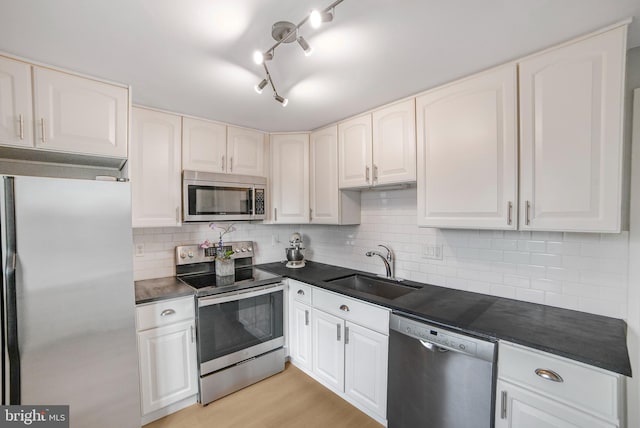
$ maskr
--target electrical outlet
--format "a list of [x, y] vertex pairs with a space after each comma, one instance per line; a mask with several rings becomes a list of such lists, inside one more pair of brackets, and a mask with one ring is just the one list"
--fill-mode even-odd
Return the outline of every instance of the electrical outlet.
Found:
[[422, 258], [428, 259], [441, 260], [443, 259], [443, 246], [440, 244], [426, 244], [422, 246]]
[[144, 255], [144, 244], [142, 243], [140, 243], [135, 245], [135, 255], [138, 257], [140, 257]]

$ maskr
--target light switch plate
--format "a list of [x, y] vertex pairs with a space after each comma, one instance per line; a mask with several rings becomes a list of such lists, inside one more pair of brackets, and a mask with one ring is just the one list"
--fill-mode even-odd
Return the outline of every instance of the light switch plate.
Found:
[[426, 244], [422, 246], [422, 258], [428, 259], [441, 260], [443, 259], [443, 246], [440, 244]]

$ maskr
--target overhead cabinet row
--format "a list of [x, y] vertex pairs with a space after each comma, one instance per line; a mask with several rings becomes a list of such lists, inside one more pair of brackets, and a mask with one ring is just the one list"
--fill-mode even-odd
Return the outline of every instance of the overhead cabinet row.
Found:
[[[0, 56], [0, 149], [4, 157], [21, 157], [10, 153], [10, 148], [20, 149], [23, 159], [47, 160], [46, 153], [59, 153], [98, 156], [120, 159], [113, 164], [121, 168], [127, 157], [129, 110], [129, 88], [71, 74]], [[39, 149], [28, 153], [24, 150]], [[39, 159], [34, 155], [43, 155]]]

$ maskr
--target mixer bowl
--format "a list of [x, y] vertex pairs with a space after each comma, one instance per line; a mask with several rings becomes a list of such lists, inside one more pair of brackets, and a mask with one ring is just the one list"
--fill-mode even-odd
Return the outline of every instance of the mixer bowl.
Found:
[[304, 259], [304, 255], [302, 253], [301, 248], [295, 248], [291, 247], [289, 248], [285, 248], [285, 252], [287, 260], [290, 261], [301, 261]]

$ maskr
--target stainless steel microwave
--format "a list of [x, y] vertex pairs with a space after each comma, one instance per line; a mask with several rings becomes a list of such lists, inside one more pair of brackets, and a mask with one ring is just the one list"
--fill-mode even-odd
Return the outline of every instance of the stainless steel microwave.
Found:
[[266, 178], [255, 176], [233, 174], [211, 173], [192, 171], [183, 171], [183, 222], [258, 220], [265, 219]]

